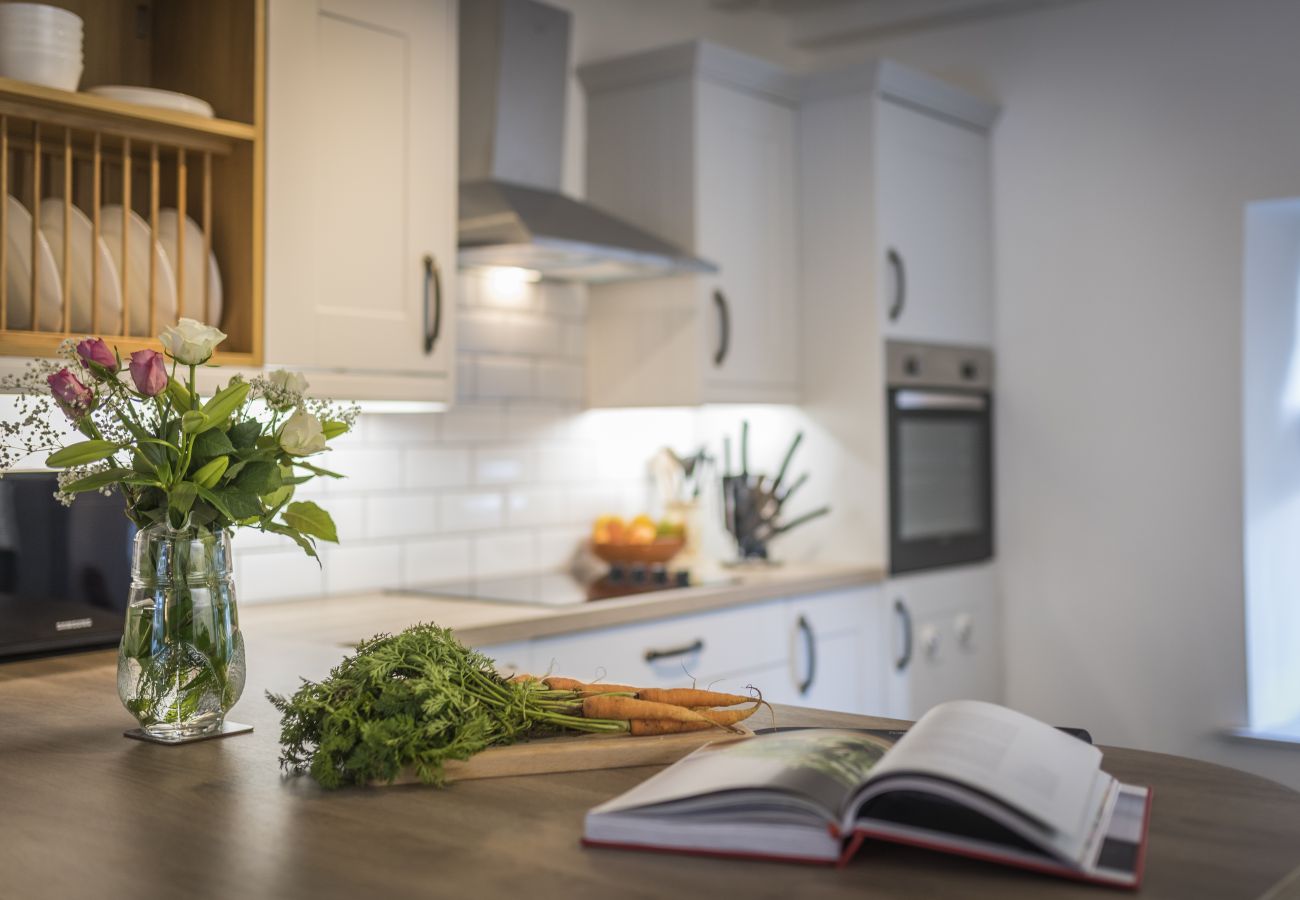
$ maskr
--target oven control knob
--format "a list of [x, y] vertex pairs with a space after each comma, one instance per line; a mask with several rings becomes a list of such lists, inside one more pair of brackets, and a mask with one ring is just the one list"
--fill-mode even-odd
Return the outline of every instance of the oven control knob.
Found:
[[916, 356], [908, 356], [904, 361], [903, 368], [906, 375], [913, 376], [919, 375], [920, 370], [920, 363]]
[[926, 658], [933, 660], [939, 657], [941, 649], [940, 639], [938, 629], [932, 625], [925, 625], [919, 630], [919, 644]]
[[978, 368], [974, 362], [970, 361], [966, 361], [962, 363], [960, 371], [962, 378], [966, 380], [974, 380], [978, 374]]

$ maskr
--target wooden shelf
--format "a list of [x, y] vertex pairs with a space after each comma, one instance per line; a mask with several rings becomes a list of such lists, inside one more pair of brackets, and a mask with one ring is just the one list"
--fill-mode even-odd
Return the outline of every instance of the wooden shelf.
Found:
[[208, 118], [182, 112], [130, 103], [79, 92], [71, 92], [6, 78], [0, 77], [0, 112], [53, 125], [74, 127], [137, 140], [160, 142], [189, 149], [228, 154], [236, 144], [252, 142], [257, 134], [254, 125], [224, 119]]

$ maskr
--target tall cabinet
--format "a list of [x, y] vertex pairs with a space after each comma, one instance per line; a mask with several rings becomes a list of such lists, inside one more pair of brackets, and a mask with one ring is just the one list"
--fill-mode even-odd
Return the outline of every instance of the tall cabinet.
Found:
[[269, 4], [267, 102], [266, 361], [306, 371], [315, 392], [358, 399], [447, 401], [453, 396], [456, 222], [456, 0], [277, 0]]
[[717, 273], [594, 287], [590, 292], [588, 398], [591, 406], [691, 405], [709, 402], [794, 402], [799, 396], [797, 209], [797, 93], [795, 79], [771, 64], [707, 42], [693, 42], [581, 67], [579, 74], [587, 94], [587, 200], [716, 264]]
[[[806, 412], [844, 449], [845, 471], [838, 473], [837, 514], [862, 523], [863, 555], [884, 562], [888, 548], [885, 342], [892, 339], [992, 347], [994, 332], [990, 138], [998, 107], [941, 81], [886, 60], [842, 71], [812, 76], [801, 81], [799, 168], [800, 236], [804, 254], [800, 280], [803, 346], [802, 382]], [[890, 711], [899, 716], [917, 716], [939, 701], [961, 697], [996, 700], [1002, 695], [997, 565], [987, 562], [890, 578], [885, 595], [893, 615]]]

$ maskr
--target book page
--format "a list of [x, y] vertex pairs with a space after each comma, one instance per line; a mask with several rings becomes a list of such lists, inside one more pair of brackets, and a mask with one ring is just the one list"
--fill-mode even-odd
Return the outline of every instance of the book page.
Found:
[[954, 701], [937, 706], [921, 718], [873, 770], [868, 781], [873, 784], [893, 774], [916, 773], [956, 781], [995, 798], [1017, 810], [1046, 834], [1071, 837], [1070, 844], [1087, 833], [1095, 822], [1096, 787], [1101, 754], [1097, 748], [1023, 714], [992, 704], [976, 701]]
[[827, 821], [838, 824], [840, 811], [890, 745], [870, 735], [844, 731], [819, 729], [774, 734], [705, 746], [617, 798], [593, 809], [594, 813], [618, 812], [662, 806], [693, 798], [761, 790], [797, 797], [819, 810]]

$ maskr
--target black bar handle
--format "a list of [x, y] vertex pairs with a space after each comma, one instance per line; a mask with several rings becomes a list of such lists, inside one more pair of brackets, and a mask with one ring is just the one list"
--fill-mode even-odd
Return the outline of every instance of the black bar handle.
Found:
[[813, 631], [805, 616], [800, 615], [797, 621], [797, 628], [803, 632], [808, 656], [808, 664], [806, 678], [797, 685], [798, 692], [801, 696], [806, 695], [814, 682], [816, 674], [816, 639]]
[[425, 275], [424, 284], [424, 303], [423, 314], [424, 336], [424, 355], [430, 355], [440, 335], [442, 312], [442, 284], [440, 270], [431, 254], [423, 256], [423, 263]]
[[902, 313], [906, 302], [906, 273], [904, 261], [899, 253], [893, 248], [888, 248], [886, 256], [887, 260], [895, 275], [895, 292], [893, 301], [888, 311], [888, 319], [892, 322], [898, 320]]
[[729, 307], [725, 296], [720, 289], [714, 289], [712, 297], [719, 314], [720, 328], [719, 344], [714, 356], [714, 365], [720, 367], [728, 354], [730, 341], [730, 318]]
[[702, 651], [704, 647], [704, 639], [696, 639], [693, 643], [679, 647], [663, 650], [646, 650], [643, 657], [648, 664], [660, 660], [689, 655]]
[[903, 628], [903, 649], [902, 654], [895, 662], [896, 671], [904, 671], [910, 663], [913, 653], [913, 634], [911, 614], [902, 598], [896, 598], [894, 604], [894, 611], [900, 618]]

